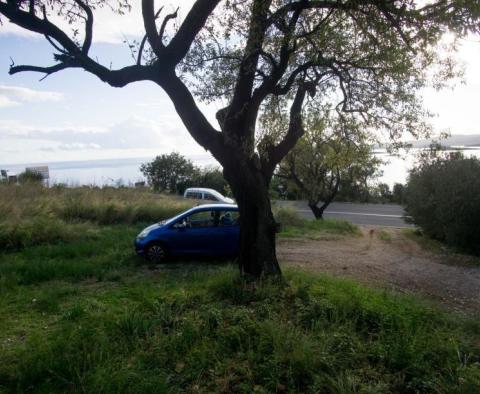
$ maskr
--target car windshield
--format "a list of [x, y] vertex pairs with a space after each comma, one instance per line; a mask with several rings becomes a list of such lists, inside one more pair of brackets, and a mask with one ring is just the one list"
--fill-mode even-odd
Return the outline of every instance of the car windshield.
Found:
[[185, 211], [187, 212], [183, 212], [171, 218], [158, 222], [158, 224], [160, 224], [164, 225], [169, 224], [175, 221], [189, 211]]

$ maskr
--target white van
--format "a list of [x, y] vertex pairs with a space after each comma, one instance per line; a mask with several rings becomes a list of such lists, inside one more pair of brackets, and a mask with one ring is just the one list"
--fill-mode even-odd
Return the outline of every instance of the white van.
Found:
[[205, 200], [211, 202], [217, 202], [231, 204], [235, 203], [232, 199], [224, 196], [215, 190], [207, 188], [187, 188], [184, 194], [184, 198], [188, 198], [200, 200]]

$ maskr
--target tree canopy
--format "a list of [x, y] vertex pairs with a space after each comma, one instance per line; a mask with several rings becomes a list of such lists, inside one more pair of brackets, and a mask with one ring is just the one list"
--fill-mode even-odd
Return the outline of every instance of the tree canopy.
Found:
[[296, 145], [282, 161], [276, 175], [287, 180], [300, 191], [301, 195], [306, 199], [310, 208], [317, 219], [322, 219], [324, 211], [335, 198], [338, 192], [342, 181], [354, 184], [364, 181], [365, 175], [369, 174], [371, 179], [377, 172], [381, 161], [373, 155], [373, 145], [360, 135], [353, 133], [356, 139], [349, 138], [343, 134], [343, 128], [339, 126], [338, 122], [329, 124], [324, 117], [320, 119], [314, 117], [306, 122], [306, 132]]
[[140, 171], [144, 174], [152, 188], [156, 191], [161, 192], [167, 191], [171, 193], [183, 194], [186, 188], [191, 187], [202, 187], [211, 188], [216, 190], [223, 194], [227, 194], [228, 191], [227, 184], [222, 174], [221, 170], [215, 167], [207, 167], [201, 168], [194, 165], [192, 161], [176, 152], [168, 154], [162, 154], [158, 156], [150, 162], [143, 163], [140, 167]]
[[147, 177], [149, 183], [153, 188], [156, 191], [162, 192], [167, 190], [171, 193], [177, 193], [177, 185], [184, 182], [192, 177], [195, 171], [195, 168], [192, 162], [176, 152], [172, 152], [171, 154], [163, 154], [158, 156], [152, 161], [141, 165], [140, 168], [141, 172]]

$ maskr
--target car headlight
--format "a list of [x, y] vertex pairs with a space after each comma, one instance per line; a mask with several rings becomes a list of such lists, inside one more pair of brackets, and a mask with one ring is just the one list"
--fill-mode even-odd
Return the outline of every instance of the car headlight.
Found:
[[140, 233], [138, 234], [137, 239], [141, 239], [146, 238], [149, 234], [151, 230], [145, 229]]

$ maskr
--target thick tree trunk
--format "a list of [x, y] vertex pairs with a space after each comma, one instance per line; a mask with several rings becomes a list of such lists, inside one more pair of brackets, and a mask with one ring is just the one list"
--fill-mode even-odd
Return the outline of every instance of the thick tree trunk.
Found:
[[242, 274], [257, 278], [265, 276], [280, 276], [281, 272], [276, 255], [276, 247], [275, 243], [276, 233], [276, 224], [272, 213], [268, 190], [268, 182], [256, 164], [254, 159], [236, 159], [224, 165], [224, 176], [229, 183], [240, 210], [240, 246], [238, 260], [240, 270]]

